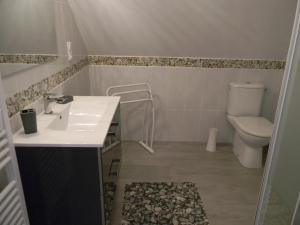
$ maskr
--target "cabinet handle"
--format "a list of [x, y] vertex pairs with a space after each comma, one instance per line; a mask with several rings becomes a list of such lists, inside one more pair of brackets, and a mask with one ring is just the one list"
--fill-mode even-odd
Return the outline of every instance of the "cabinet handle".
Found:
[[113, 122], [112, 121], [111, 126], [119, 126], [119, 122]]
[[115, 164], [119, 164], [120, 163], [120, 159], [113, 159], [111, 162], [109, 172], [109, 176], [118, 176], [118, 171], [112, 171], [112, 169]]
[[114, 132], [109, 132], [108, 131], [107, 136], [116, 136], [116, 133]]

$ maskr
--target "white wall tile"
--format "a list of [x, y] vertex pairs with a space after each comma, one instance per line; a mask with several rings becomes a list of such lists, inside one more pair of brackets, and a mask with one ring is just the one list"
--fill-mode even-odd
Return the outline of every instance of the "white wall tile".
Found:
[[165, 83], [165, 87], [167, 90], [166, 107], [169, 109], [178, 110], [180, 110], [184, 108], [185, 98], [186, 78], [186, 70], [183, 68], [166, 68], [162, 69], [162, 76], [166, 76], [167, 80], [167, 83]]
[[185, 77], [184, 98], [184, 108], [187, 110], [199, 110], [202, 108], [203, 104], [203, 100], [205, 99], [206, 93], [205, 91], [207, 87], [206, 88], [206, 84], [207, 74], [204, 72], [200, 72], [199, 69], [195, 68], [189, 68], [184, 75]]
[[69, 82], [65, 82], [62, 86], [61, 84], [61, 92], [66, 95], [73, 95], [86, 96], [90, 96], [90, 85], [88, 71], [88, 67], [86, 67], [84, 68], [71, 78]]
[[144, 116], [144, 112], [143, 110], [135, 109], [135, 107], [132, 107], [128, 105], [122, 105], [121, 108], [121, 113], [122, 133], [122, 139], [127, 140], [141, 140], [143, 132], [143, 126]]
[[160, 109], [156, 108], [156, 112], [155, 129], [155, 140], [165, 141], [169, 141], [170, 140], [169, 135], [170, 128], [169, 127], [168, 115], [168, 111], [164, 109]]
[[151, 67], [151, 69], [146, 70], [147, 79], [146, 80], [149, 84], [151, 87], [153, 92], [154, 102], [157, 109], [161, 110], [165, 110], [166, 108], [167, 103], [169, 94], [168, 87], [168, 83], [171, 82], [170, 77], [166, 75], [166, 69], [162, 69], [161, 67]]
[[90, 83], [90, 89], [91, 95], [97, 96], [102, 95], [104, 95], [104, 93], [102, 94], [103, 89], [101, 85], [102, 85], [102, 77], [104, 77], [96, 74], [99, 73], [100, 73], [100, 68], [98, 69], [94, 66], [88, 66], [88, 70]]

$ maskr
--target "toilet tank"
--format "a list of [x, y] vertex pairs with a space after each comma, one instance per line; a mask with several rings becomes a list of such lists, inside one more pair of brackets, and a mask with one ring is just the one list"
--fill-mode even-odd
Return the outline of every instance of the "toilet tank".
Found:
[[264, 92], [264, 85], [260, 83], [240, 82], [236, 83], [230, 83], [229, 88], [229, 96], [227, 110], [227, 114], [233, 116], [259, 116], [261, 112], [261, 108]]

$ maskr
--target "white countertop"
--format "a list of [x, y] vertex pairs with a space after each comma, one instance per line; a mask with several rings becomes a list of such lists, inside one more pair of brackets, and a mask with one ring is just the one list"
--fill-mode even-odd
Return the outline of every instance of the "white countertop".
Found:
[[116, 110], [120, 101], [120, 97], [96, 96], [74, 96], [74, 101], [67, 104], [62, 104], [52, 103], [53, 114], [44, 114], [44, 112], [40, 113], [37, 117], [38, 132], [34, 134], [25, 134], [23, 128], [14, 134], [13, 138], [15, 146], [32, 147], [103, 147], [106, 136]]

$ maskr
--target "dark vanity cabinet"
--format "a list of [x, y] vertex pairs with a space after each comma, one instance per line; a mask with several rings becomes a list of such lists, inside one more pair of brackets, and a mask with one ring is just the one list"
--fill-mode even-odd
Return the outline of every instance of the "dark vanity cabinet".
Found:
[[121, 160], [120, 129], [120, 113], [118, 109], [112, 122], [103, 148], [67, 147], [16, 147], [16, 150], [29, 217], [31, 225], [100, 225], [109, 224], [114, 202], [114, 197], [117, 187], [117, 181]]

